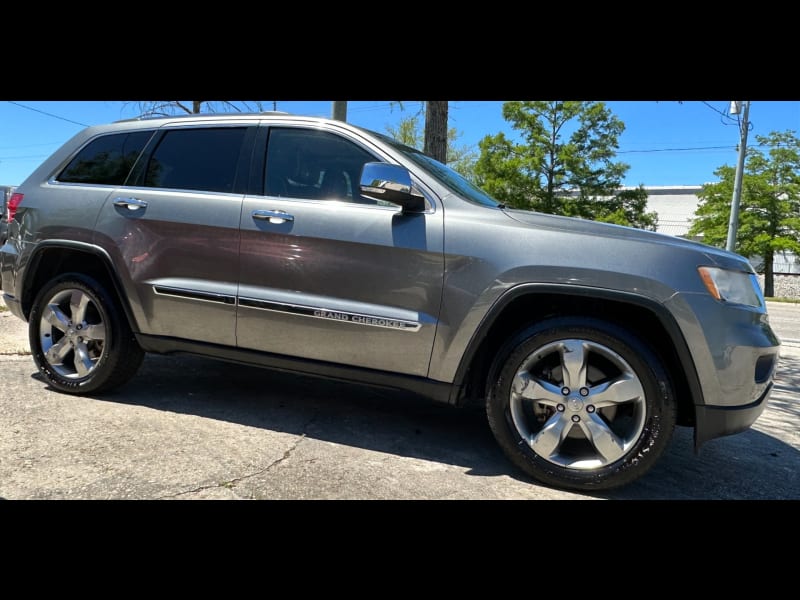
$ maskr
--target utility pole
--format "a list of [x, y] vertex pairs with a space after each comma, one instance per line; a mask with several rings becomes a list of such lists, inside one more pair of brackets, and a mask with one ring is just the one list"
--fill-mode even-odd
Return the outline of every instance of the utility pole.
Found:
[[347, 105], [347, 101], [332, 101], [332, 119], [342, 121], [346, 121]]
[[[740, 129], [740, 138], [738, 160], [736, 171], [729, 224], [726, 248], [729, 251], [735, 252], [736, 241], [738, 226], [738, 219], [742, 188], [742, 179], [745, 160], [747, 139], [749, 126], [748, 122], [750, 101], [745, 101]], [[731, 114], [738, 114], [741, 109], [740, 102], [735, 101], [731, 103]]]

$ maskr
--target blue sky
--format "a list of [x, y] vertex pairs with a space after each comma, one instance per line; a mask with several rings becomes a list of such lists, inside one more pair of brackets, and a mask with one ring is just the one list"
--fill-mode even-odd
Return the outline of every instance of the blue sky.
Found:
[[[625, 124], [626, 128], [620, 139], [618, 158], [631, 166], [623, 184], [653, 186], [680, 185], [698, 185], [714, 180], [713, 170], [724, 164], [735, 165], [739, 133], [735, 122], [719, 114], [728, 112], [729, 100], [675, 102], [677, 101], [605, 101], [608, 106]], [[19, 185], [45, 158], [85, 125], [101, 124], [138, 115], [138, 104], [118, 101], [20, 101], [0, 101], [0, 185]], [[514, 132], [502, 116], [502, 101], [455, 101], [450, 103], [450, 125], [462, 133], [457, 144], [475, 147], [485, 135], [502, 131], [513, 138]], [[752, 101], [750, 113], [751, 129], [747, 144], [755, 144], [755, 135], [788, 130], [800, 133], [800, 101]], [[421, 109], [421, 102], [403, 101], [403, 109], [387, 101], [351, 101], [348, 105], [348, 122], [385, 133], [387, 125], [395, 125], [402, 117], [415, 114]], [[277, 101], [277, 109], [296, 114], [330, 117], [331, 103], [326, 101]], [[273, 101], [264, 101], [264, 109], [272, 109]]]

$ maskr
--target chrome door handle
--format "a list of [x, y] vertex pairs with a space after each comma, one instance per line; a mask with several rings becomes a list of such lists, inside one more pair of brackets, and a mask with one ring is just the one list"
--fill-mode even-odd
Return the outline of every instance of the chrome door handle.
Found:
[[267, 220], [271, 223], [276, 224], [280, 224], [286, 222], [294, 222], [294, 216], [281, 210], [256, 210], [251, 213], [253, 219], [260, 220]]
[[114, 199], [113, 204], [116, 206], [129, 209], [129, 210], [134, 211], [148, 206], [148, 202], [132, 197], [118, 197]]

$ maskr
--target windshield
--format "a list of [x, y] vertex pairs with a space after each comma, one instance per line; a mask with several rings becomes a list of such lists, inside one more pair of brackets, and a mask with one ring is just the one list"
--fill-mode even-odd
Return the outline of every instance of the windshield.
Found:
[[440, 183], [465, 199], [486, 206], [503, 208], [502, 204], [493, 199], [482, 190], [451, 168], [413, 148], [402, 144], [387, 136], [371, 131], [369, 133], [376, 136], [419, 166]]

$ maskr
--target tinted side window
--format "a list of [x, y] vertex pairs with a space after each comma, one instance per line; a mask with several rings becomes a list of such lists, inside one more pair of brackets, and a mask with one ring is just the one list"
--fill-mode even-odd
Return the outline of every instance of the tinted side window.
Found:
[[94, 140], [84, 147], [57, 177], [57, 181], [72, 183], [122, 185], [145, 145], [152, 135], [153, 131], [138, 131], [136, 132], [105, 135]]
[[295, 128], [271, 128], [268, 141], [265, 178], [265, 194], [293, 198], [329, 199], [334, 200], [375, 203], [359, 196], [358, 189], [360, 173], [364, 163], [379, 160], [370, 153], [340, 136], [325, 131]]
[[220, 192], [233, 192], [237, 167], [247, 127], [220, 127], [170, 130], [165, 133], [149, 160], [146, 171], [144, 185], [148, 187], [153, 187]]

